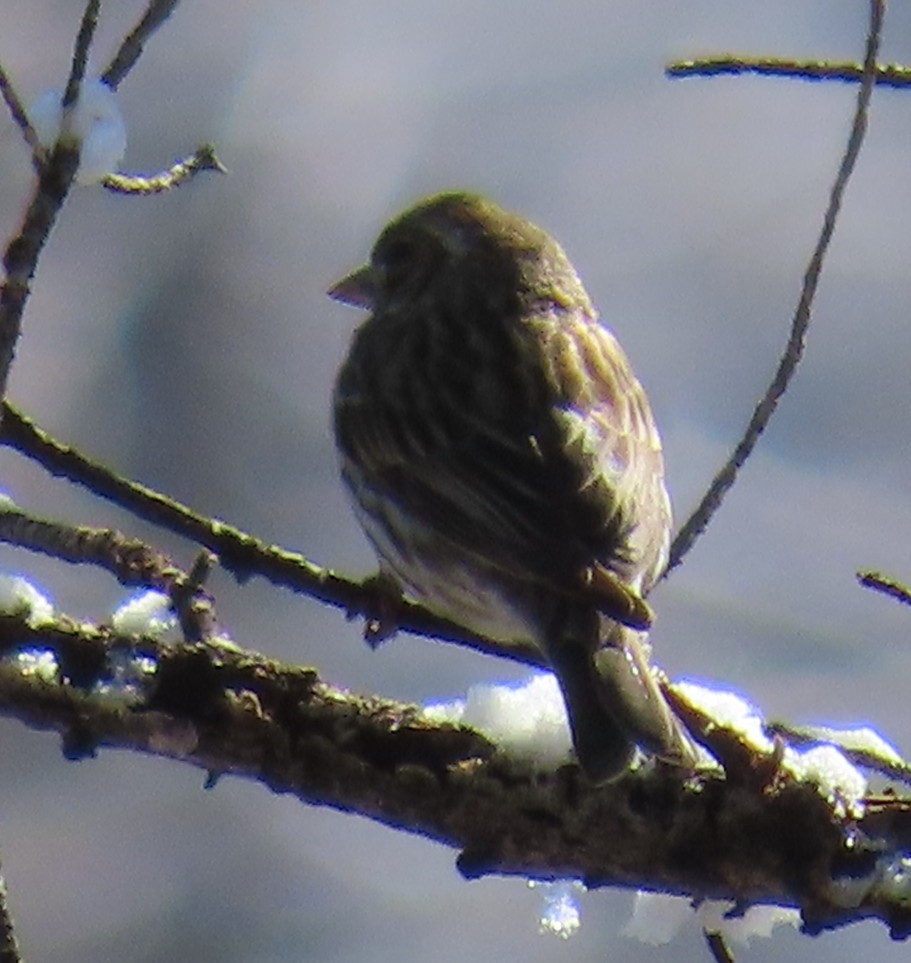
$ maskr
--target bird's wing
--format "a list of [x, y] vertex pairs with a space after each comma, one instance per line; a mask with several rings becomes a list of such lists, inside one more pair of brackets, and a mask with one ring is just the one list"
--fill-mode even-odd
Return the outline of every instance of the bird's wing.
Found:
[[641, 628], [649, 621], [647, 606], [635, 604], [644, 581], [650, 581], [666, 547], [669, 514], [659, 442], [645, 395], [614, 338], [606, 328], [587, 316], [556, 317], [551, 314], [536, 317], [523, 336], [536, 340], [527, 357], [545, 366], [546, 400], [532, 413], [501, 410], [479, 418], [473, 405], [452, 403], [444, 416], [421, 403], [370, 404], [356, 391], [340, 391], [335, 400], [336, 431], [342, 453], [365, 482], [392, 499], [421, 527], [449, 546], [455, 557], [467, 556], [518, 579], [538, 581], [569, 592], [583, 592], [610, 616]]
[[[665, 485], [661, 443], [646, 394], [634, 374], [622, 348], [607, 327], [587, 315], [575, 312], [554, 323], [548, 318], [535, 322], [549, 365], [548, 378], [561, 402], [556, 414], [559, 424], [553, 450], [562, 452], [582, 478], [580, 487], [567, 496], [571, 505], [601, 512], [602, 528], [596, 527], [592, 585], [602, 583], [601, 570], [607, 569], [638, 590], [647, 590], [666, 565], [671, 523], [671, 508]], [[575, 516], [577, 524], [585, 525], [581, 516]]]

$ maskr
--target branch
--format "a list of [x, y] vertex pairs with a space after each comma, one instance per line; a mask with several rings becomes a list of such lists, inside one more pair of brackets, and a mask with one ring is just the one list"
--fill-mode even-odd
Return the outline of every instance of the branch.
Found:
[[709, 951], [715, 963], [735, 963], [735, 959], [725, 940], [724, 936], [718, 932], [712, 932], [705, 930], [704, 935]]
[[678, 532], [671, 547], [664, 578], [679, 564], [705, 529], [735, 481], [739, 470], [750, 456], [775, 411], [781, 397], [787, 389], [802, 357], [814, 299], [825, 257], [831, 241], [844, 194], [862, 145], [866, 130], [869, 106], [877, 75], [876, 62], [880, 43], [885, 4], [883, 0], [871, 0], [871, 11], [863, 70], [863, 81], [859, 91], [850, 135], [831, 191], [822, 229], [804, 275], [802, 288], [785, 351], [767, 391], [755, 408], [744, 434], [728, 460], [713, 479], [703, 499]]
[[840, 752], [856, 766], [877, 772], [892, 779], [911, 784], [911, 764], [902, 759], [892, 747], [880, 740], [882, 745], [876, 743], [876, 734], [870, 730], [860, 729], [865, 741], [856, 739], [856, 732], [833, 730], [827, 727], [801, 726], [774, 720], [766, 723], [764, 728], [767, 735], [784, 737], [790, 746], [808, 746], [824, 744], [837, 746]]
[[202, 588], [217, 559], [208, 552], [201, 552], [189, 573], [183, 571], [167, 556], [138, 539], [130, 538], [115, 530], [85, 527], [34, 517], [15, 507], [0, 509], [0, 541], [74, 564], [92, 564], [107, 570], [123, 585], [148, 587], [168, 595], [187, 641], [203, 641], [215, 634], [215, 619], [212, 599]]
[[[63, 119], [61, 134], [53, 149], [47, 157], [5, 72], [0, 67], [0, 91], [14, 119], [32, 150], [32, 161], [39, 174], [37, 185], [20, 229], [8, 244], [3, 256], [5, 279], [0, 289], [0, 398], [5, 397], [10, 367], [21, 330], [23, 312], [30, 293], [30, 282], [35, 273], [39, 257], [71, 188], [79, 163], [79, 143], [67, 132], [85, 72], [90, 47], [97, 24], [100, 0], [87, 0], [76, 42], [69, 75], [62, 101]], [[127, 38], [102, 78], [113, 90], [137, 61], [148, 38], [174, 10], [179, 0], [150, 0], [145, 16]], [[208, 155], [202, 154], [195, 168], [190, 162], [182, 178], [201, 168]]]
[[[51, 474], [67, 478], [149, 522], [187, 538], [217, 554], [221, 565], [242, 581], [255, 574], [266, 578], [273, 583], [343, 609], [349, 615], [359, 614], [376, 621], [390, 602], [376, 579], [353, 580], [308, 561], [304, 556], [262, 542], [253, 536], [216, 519], [206, 518], [171, 498], [117, 474], [49, 435], [7, 402], [1, 402], [0, 445], [10, 446], [42, 465]], [[502, 645], [477, 636], [413, 603], [397, 598], [394, 602], [397, 629], [458, 644], [539, 667], [546, 665], [541, 653], [531, 645]]]
[[175, 583], [185, 581], [187, 576], [169, 557], [138, 539], [128, 537], [117, 530], [75, 526], [62, 522], [32, 516], [17, 508], [2, 508], [0, 512], [0, 541], [35, 552], [41, 553], [74, 564], [91, 564], [107, 570], [124, 586], [145, 586], [169, 593]]
[[0, 963], [23, 963], [19, 948], [8, 903], [8, 894], [5, 879], [0, 873]]
[[[807, 61], [788, 58], [764, 57], [758, 58], [744, 55], [726, 54], [692, 60], [673, 62], [666, 67], [666, 75], [672, 78], [707, 77], [722, 75], [756, 74], [762, 76], [773, 76], [810, 81], [837, 81], [849, 83], [862, 83], [865, 76], [865, 67], [863, 63], [828, 61]], [[878, 86], [901, 88], [911, 85], [911, 68], [895, 64], [875, 66], [874, 83]]]
[[214, 171], [227, 174], [227, 170], [218, 158], [213, 145], [207, 144], [199, 148], [190, 155], [159, 174], [148, 176], [113, 173], [107, 174], [102, 180], [102, 185], [111, 192], [133, 196], [144, 196], [170, 190], [190, 180], [197, 174], [203, 171]]
[[[40, 254], [73, 183], [79, 162], [80, 145], [78, 140], [68, 135], [69, 122], [78, 98], [90, 46], [96, 26], [100, 0], [88, 0], [77, 37], [69, 76], [63, 97], [63, 122], [60, 135], [46, 163], [39, 166], [39, 175], [36, 189], [19, 232], [8, 244], [2, 260], [6, 278], [0, 290], [0, 398], [5, 397], [9, 373], [21, 329], [21, 320], [30, 291], [29, 283], [35, 272]], [[4, 98], [16, 119], [21, 107], [17, 99], [7, 93]], [[28, 139], [28, 128], [18, 124]], [[33, 152], [33, 164], [37, 155]]]
[[19, 129], [27, 145], [32, 153], [32, 163], [38, 173], [46, 160], [46, 151], [39, 139], [28, 117], [26, 110], [2, 65], [0, 65], [0, 92], [14, 122]]
[[[34, 629], [23, 618], [0, 617], [0, 649], [9, 655], [0, 664], [0, 713], [61, 734], [66, 756], [79, 759], [104, 747], [128, 749], [185, 762], [209, 773], [209, 785], [224, 773], [257, 780], [276, 792], [293, 794], [302, 801], [356, 813], [460, 849], [458, 865], [465, 877], [502, 873], [542, 879], [580, 878], [589, 886], [643, 887], [694, 896], [799, 906], [806, 930], [814, 933], [872, 916], [886, 922], [897, 939], [911, 933], [911, 907], [884, 883], [883, 859], [911, 835], [911, 799], [880, 797], [859, 820], [839, 815], [814, 787], [781, 773], [733, 780], [712, 772], [689, 778], [675, 767], [647, 766], [606, 787], [594, 788], [574, 765], [543, 773], [500, 752], [481, 734], [464, 727], [431, 722], [417, 707], [341, 691], [321, 681], [314, 669], [283, 665], [250, 652], [212, 645], [167, 646], [149, 638], [117, 637], [112, 631], [62, 619]], [[154, 663], [144, 684], [121, 691], [104, 683], [111, 663], [123, 664], [126, 653]], [[51, 649], [65, 683], [9, 657], [10, 653], [33, 648]]]
[[857, 579], [862, 586], [878, 591], [893, 598], [906, 605], [911, 605], [911, 588], [896, 580], [874, 571], [857, 572]]
[[101, 80], [113, 90], [117, 89], [121, 82], [135, 65], [142, 53], [145, 45], [153, 34], [170, 16], [178, 6], [179, 0], [150, 0], [145, 13], [133, 31], [126, 37], [116, 55], [101, 76]]
[[61, 137], [67, 129], [67, 117], [75, 107], [78, 100], [87, 64], [89, 51], [97, 26], [101, 0], [87, 0], [86, 6], [75, 43], [70, 72], [63, 95], [62, 102], [64, 116]]
[[215, 636], [217, 625], [215, 616], [213, 599], [204, 590], [204, 585], [217, 562], [217, 557], [207, 551], [203, 551], [198, 554], [190, 571], [186, 576], [175, 580], [169, 591], [172, 609], [176, 612], [184, 639], [189, 643], [209, 641]]

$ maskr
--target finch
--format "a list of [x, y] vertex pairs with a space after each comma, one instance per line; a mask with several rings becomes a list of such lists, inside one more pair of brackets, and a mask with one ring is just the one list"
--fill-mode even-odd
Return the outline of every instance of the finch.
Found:
[[334, 428], [342, 475], [362, 527], [377, 553], [381, 572], [402, 594], [471, 631], [501, 643], [532, 642], [542, 651], [559, 682], [567, 710], [576, 758], [588, 777], [599, 783], [624, 773], [637, 747], [680, 766], [693, 767], [696, 747], [666, 703], [649, 664], [651, 610], [643, 599], [667, 562], [671, 519], [660, 440], [645, 393], [614, 335], [600, 320], [575, 270], [559, 244], [547, 232], [480, 196], [455, 191], [430, 197], [403, 213], [381, 232], [368, 263], [333, 286], [329, 296], [371, 312], [356, 332], [336, 383], [333, 402]]

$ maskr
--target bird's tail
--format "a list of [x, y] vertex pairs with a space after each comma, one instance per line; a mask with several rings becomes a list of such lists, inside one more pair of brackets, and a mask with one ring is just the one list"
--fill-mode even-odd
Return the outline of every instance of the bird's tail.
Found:
[[648, 663], [648, 646], [643, 634], [613, 623], [607, 631], [605, 641], [593, 654], [587, 646], [563, 642], [548, 653], [562, 690], [570, 722], [576, 755], [581, 767], [594, 782], [604, 782], [620, 776], [632, 760], [636, 746], [669, 762], [692, 769], [698, 758], [698, 750], [664, 698]]
[[660, 689], [648, 659], [649, 647], [645, 634], [614, 623], [607, 632], [605, 640], [593, 655], [593, 663], [596, 685], [603, 704], [630, 739], [644, 750], [668, 762], [688, 768], [694, 768], [700, 756], [695, 743], [672, 710]]
[[561, 688], [569, 720], [576, 758], [582, 769], [593, 782], [602, 783], [618, 777], [627, 769], [635, 753], [635, 742], [611, 712], [607, 711], [599, 687], [590, 651], [580, 645], [571, 643], [562, 645], [550, 654], [550, 661]]

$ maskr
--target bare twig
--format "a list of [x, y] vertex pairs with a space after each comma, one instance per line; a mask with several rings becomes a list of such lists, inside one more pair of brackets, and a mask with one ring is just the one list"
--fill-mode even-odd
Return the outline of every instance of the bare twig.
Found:
[[790, 746], [833, 745], [854, 765], [876, 772], [906, 784], [911, 784], [911, 764], [903, 760], [890, 758], [872, 748], [861, 748], [855, 745], [846, 744], [840, 733], [823, 727], [800, 726], [776, 720], [766, 722], [764, 728], [767, 734], [784, 738]]
[[112, 89], [116, 89], [138, 60], [142, 53], [145, 45], [156, 30], [164, 23], [177, 7], [179, 0], [150, 0], [146, 11], [138, 24], [125, 39], [117, 53], [102, 75], [101, 80]]
[[187, 577], [173, 584], [170, 593], [172, 607], [177, 615], [185, 640], [189, 643], [206, 641], [214, 635], [216, 626], [212, 600], [202, 589], [212, 569], [217, 563], [217, 556], [207, 551], [203, 551], [198, 554]]
[[0, 872], [0, 963], [23, 963], [19, 948], [8, 903], [8, 893], [5, 878]]
[[721, 933], [704, 930], [703, 931], [707, 946], [715, 963], [735, 963], [735, 958]]
[[[5, 74], [0, 71], [0, 89], [15, 120], [32, 147], [34, 164], [39, 172], [38, 184], [19, 231], [9, 243], [3, 257], [5, 279], [0, 290], [0, 398], [4, 397], [10, 369], [21, 329], [22, 317], [39, 257], [72, 185], [79, 163], [79, 142], [70, 133], [72, 113], [77, 101], [98, 16], [101, 0], [88, 0], [75, 45], [71, 68], [63, 98], [63, 124], [57, 143], [46, 160], [25, 112]], [[178, 0], [150, 0], [145, 16], [126, 40], [102, 79], [113, 89], [137, 61], [148, 38], [176, 7]], [[211, 148], [204, 147], [165, 174], [134, 184], [134, 190], [148, 193], [174, 186], [200, 170], [222, 168]], [[129, 178], [119, 179], [112, 175], [108, 187], [117, 190], [129, 190]]]
[[116, 530], [74, 526], [58, 521], [34, 517], [19, 509], [3, 508], [0, 512], [0, 541], [53, 557], [74, 564], [90, 564], [103, 568], [115, 576], [121, 584], [128, 586], [145, 586], [170, 593], [175, 585], [186, 583], [190, 577], [174, 564], [170, 558], [138, 539], [130, 538]]
[[875, 571], [860, 571], [856, 576], [861, 585], [891, 597], [906, 605], [911, 605], [911, 588], [901, 582]]
[[78, 147], [58, 142], [40, 173], [38, 184], [19, 231], [8, 244], [3, 260], [6, 278], [0, 290], [0, 398], [5, 394], [9, 370], [21, 329], [21, 319], [30, 291], [30, 281], [34, 274], [39, 256], [48, 238], [72, 184], [79, 162]]
[[[860, 63], [833, 61], [809, 61], [771, 57], [753, 57], [746, 55], [725, 54], [706, 58], [674, 62], [667, 66], [666, 73], [671, 78], [706, 77], [722, 75], [756, 74], [762, 76], [775, 76], [812, 81], [836, 81], [852, 83], [863, 82], [866, 67]], [[876, 65], [874, 81], [876, 85], [901, 88], [911, 85], [911, 68], [896, 64]]]
[[850, 136], [832, 187], [822, 229], [805, 273], [800, 297], [792, 322], [790, 337], [771, 384], [755, 409], [743, 436], [729, 459], [716, 475], [701, 502], [684, 524], [673, 541], [665, 576], [679, 564], [711, 520], [766, 427], [795, 372], [802, 356], [813, 303], [825, 256], [832, 238], [845, 190], [855, 165], [866, 131], [869, 105], [876, 80], [876, 63], [880, 42], [884, 12], [884, 0], [871, 0], [871, 10], [864, 62], [863, 81], [859, 90]]
[[207, 143], [167, 170], [156, 175], [149, 176], [114, 173], [107, 174], [101, 181], [102, 185], [111, 192], [130, 195], [146, 195], [158, 193], [174, 188], [189, 180], [201, 171], [215, 171], [226, 174], [227, 170], [218, 158], [213, 145]]
[[200, 642], [214, 635], [216, 623], [212, 599], [202, 588], [217, 558], [206, 550], [199, 554], [190, 572], [184, 572], [165, 555], [138, 539], [130, 538], [115, 530], [73, 526], [61, 522], [33, 517], [18, 508], [0, 509], [0, 541], [53, 557], [74, 564], [92, 564], [105, 569], [114, 575], [122, 585], [148, 587], [167, 594], [188, 642]]
[[67, 118], [77, 103], [87, 64], [89, 51], [97, 26], [100, 7], [100, 0], [87, 0], [86, 6], [75, 43], [70, 72], [62, 99], [63, 121], [61, 136], [67, 131]]
[[72, 185], [79, 162], [79, 142], [67, 134], [72, 109], [76, 102], [96, 24], [100, 0], [88, 0], [77, 37], [69, 77], [63, 98], [64, 113], [61, 134], [48, 159], [39, 172], [38, 184], [18, 234], [9, 243], [2, 259], [6, 278], [0, 290], [0, 398], [5, 396], [10, 368], [21, 329], [21, 319], [29, 293], [29, 283], [35, 271], [40, 254]]
[[46, 159], [46, 151], [31, 123], [25, 108], [2, 65], [0, 65], [0, 94], [5, 102], [14, 122], [22, 134], [25, 141], [32, 153], [32, 161], [36, 171], [40, 170]]

